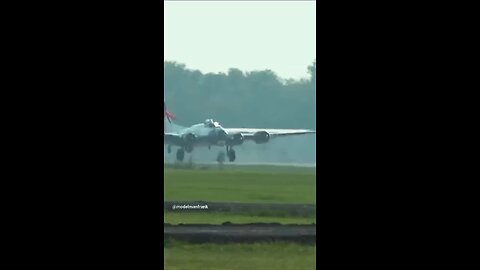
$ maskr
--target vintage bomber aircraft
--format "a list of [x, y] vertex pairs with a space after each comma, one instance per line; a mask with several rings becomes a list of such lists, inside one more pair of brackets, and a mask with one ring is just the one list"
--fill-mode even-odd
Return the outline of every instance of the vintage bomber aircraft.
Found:
[[[171, 154], [171, 146], [178, 146], [176, 157], [178, 161], [183, 161], [185, 152], [191, 153], [195, 147], [208, 147], [215, 146], [226, 147], [226, 151], [229, 161], [233, 162], [236, 157], [233, 146], [240, 145], [249, 140], [259, 144], [264, 144], [277, 137], [299, 135], [316, 133], [312, 130], [286, 129], [264, 129], [242, 128], [224, 128], [217, 122], [211, 119], [206, 119], [204, 123], [200, 123], [176, 132], [164, 132], [164, 144], [168, 145], [167, 151]], [[173, 116], [165, 107], [165, 116], [170, 123]], [[222, 152], [219, 152], [219, 156], [223, 154]]]

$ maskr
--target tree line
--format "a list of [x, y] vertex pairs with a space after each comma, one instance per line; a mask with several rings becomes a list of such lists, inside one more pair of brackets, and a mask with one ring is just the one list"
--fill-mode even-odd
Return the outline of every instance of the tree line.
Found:
[[208, 118], [212, 118], [219, 122], [225, 127], [278, 128], [299, 128], [316, 129], [316, 60], [306, 68], [311, 78], [297, 80], [280, 78], [271, 70], [244, 72], [233, 67], [226, 73], [203, 73], [197, 70], [188, 69], [183, 63], [164, 61], [164, 84], [165, 99], [168, 109], [176, 115], [178, 124], [186, 126], [201, 122]]

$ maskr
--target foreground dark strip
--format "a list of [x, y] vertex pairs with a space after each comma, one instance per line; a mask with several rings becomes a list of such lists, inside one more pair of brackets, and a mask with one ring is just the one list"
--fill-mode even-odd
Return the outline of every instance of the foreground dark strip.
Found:
[[[289, 215], [308, 216], [313, 216], [316, 212], [316, 204], [293, 204], [259, 203], [248, 203], [226, 202], [217, 202], [195, 201], [164, 201], [164, 207], [165, 211], [188, 211], [177, 207], [186, 205], [189, 206], [208, 206], [207, 211], [230, 212], [234, 212], [238, 213], [242, 212], [246, 212], [250, 213], [255, 212], [259, 213], [264, 212], [270, 212], [274, 211], [291, 213]], [[192, 211], [202, 211], [206, 209], [197, 209], [189, 210]]]
[[306, 244], [315, 244], [316, 238], [316, 225], [284, 225], [273, 223], [263, 224], [259, 223], [251, 224], [235, 224], [225, 223], [221, 225], [199, 224], [184, 224], [176, 225], [164, 224], [164, 240], [174, 239], [194, 243], [245, 243], [258, 242], [287, 241], [296, 242]]

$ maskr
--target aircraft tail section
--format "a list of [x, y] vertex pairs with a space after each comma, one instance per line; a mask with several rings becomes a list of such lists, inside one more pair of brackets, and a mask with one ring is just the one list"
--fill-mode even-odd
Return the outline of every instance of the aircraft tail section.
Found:
[[[176, 119], [174, 115], [168, 111], [166, 105], [165, 100], [164, 102], [164, 132], [168, 131], [167, 130], [167, 127], [172, 125], [172, 120], [174, 120]], [[166, 121], [165, 120], [168, 120], [168, 122]]]
[[164, 119], [166, 118], [170, 124], [173, 121], [171, 120], [175, 120], [175, 116], [171, 113], [168, 111], [167, 110], [166, 104], [164, 101]]

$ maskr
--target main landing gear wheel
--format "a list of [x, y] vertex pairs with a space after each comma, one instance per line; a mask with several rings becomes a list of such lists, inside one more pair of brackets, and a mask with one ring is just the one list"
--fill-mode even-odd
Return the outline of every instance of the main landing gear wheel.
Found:
[[230, 149], [227, 145], [227, 154], [230, 162], [231, 162], [235, 161], [236, 157], [236, 155], [234, 150], [231, 146]]
[[229, 161], [231, 162], [235, 161], [236, 157], [235, 151], [232, 149], [228, 152]]
[[180, 148], [180, 149], [177, 150], [176, 156], [177, 160], [181, 162], [182, 160], [183, 162], [185, 152], [184, 151], [184, 150]]
[[225, 153], [222, 151], [220, 151], [217, 156], [217, 162], [221, 164], [225, 161]]
[[187, 153], [191, 153], [193, 150], [193, 145], [189, 144], [188, 144], [184, 146], [185, 150]]

